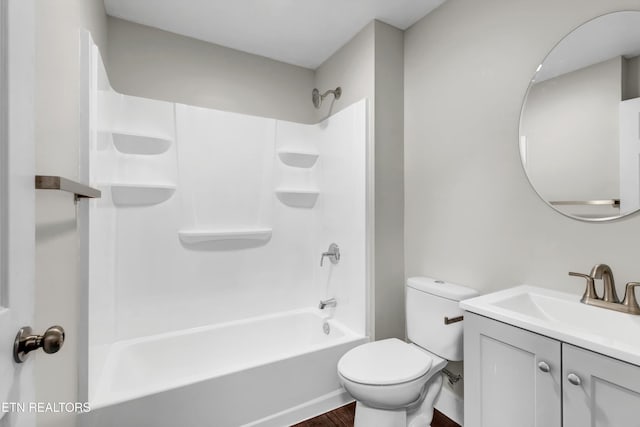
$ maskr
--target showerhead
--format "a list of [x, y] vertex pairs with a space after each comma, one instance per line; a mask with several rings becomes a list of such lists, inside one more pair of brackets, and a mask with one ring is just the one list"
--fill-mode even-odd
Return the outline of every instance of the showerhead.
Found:
[[312, 101], [315, 108], [320, 108], [323, 99], [329, 94], [333, 94], [336, 100], [340, 99], [341, 93], [341, 87], [338, 87], [334, 90], [329, 90], [325, 92], [325, 93], [321, 95], [318, 89], [314, 88], [312, 92]]
[[312, 101], [315, 108], [319, 108], [321, 104], [322, 100], [322, 98], [317, 88], [314, 88], [312, 92]]

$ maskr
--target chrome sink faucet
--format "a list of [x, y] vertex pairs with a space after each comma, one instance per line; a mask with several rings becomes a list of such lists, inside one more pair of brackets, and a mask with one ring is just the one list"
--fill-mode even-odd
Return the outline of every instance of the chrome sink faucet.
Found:
[[[592, 269], [590, 274], [586, 274], [569, 272], [571, 276], [583, 277], [587, 282], [585, 291], [581, 300], [582, 303], [636, 315], [640, 315], [640, 308], [635, 296], [635, 287], [640, 286], [640, 282], [631, 282], [627, 283], [625, 291], [625, 297], [621, 303], [616, 293], [613, 275], [611, 268], [605, 264], [596, 264]], [[595, 289], [595, 279], [603, 279], [603, 298], [599, 297]]]
[[336, 307], [337, 305], [337, 301], [335, 298], [331, 298], [326, 300], [321, 300], [319, 304], [319, 309], [324, 309], [327, 307]]

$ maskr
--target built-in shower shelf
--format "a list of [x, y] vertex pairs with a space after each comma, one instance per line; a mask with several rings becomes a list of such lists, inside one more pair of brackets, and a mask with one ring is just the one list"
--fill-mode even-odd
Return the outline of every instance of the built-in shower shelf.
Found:
[[121, 131], [112, 131], [113, 141], [115, 147], [119, 152], [129, 154], [137, 154], [148, 155], [161, 154], [168, 150], [172, 143], [172, 139], [165, 136], [137, 134], [133, 132]]
[[241, 240], [247, 240], [266, 241], [270, 239], [272, 234], [272, 228], [239, 228], [237, 229], [206, 229], [180, 230], [178, 233], [180, 240], [184, 243], [191, 244], [214, 241]]
[[314, 207], [320, 192], [314, 189], [302, 189], [284, 188], [280, 188], [276, 190], [276, 194], [280, 201], [286, 205], [294, 207], [309, 208]]
[[281, 149], [277, 152], [282, 162], [287, 165], [302, 168], [311, 168], [316, 162], [320, 154], [314, 152], [291, 149]]
[[172, 184], [154, 184], [138, 183], [134, 184], [128, 183], [110, 184], [112, 198], [114, 205], [123, 206], [135, 206], [154, 205], [166, 201], [172, 196], [176, 189], [176, 185]]

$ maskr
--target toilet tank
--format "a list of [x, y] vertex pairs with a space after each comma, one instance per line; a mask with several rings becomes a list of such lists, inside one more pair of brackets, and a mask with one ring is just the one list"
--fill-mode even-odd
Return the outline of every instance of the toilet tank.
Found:
[[473, 297], [478, 295], [477, 291], [467, 287], [425, 277], [414, 277], [407, 280], [406, 289], [406, 310], [407, 336], [410, 341], [430, 352], [450, 361], [460, 361], [463, 357], [462, 339], [463, 327], [463, 322], [457, 322], [446, 325], [444, 321], [445, 316], [449, 319], [464, 315], [458, 305], [461, 300]]

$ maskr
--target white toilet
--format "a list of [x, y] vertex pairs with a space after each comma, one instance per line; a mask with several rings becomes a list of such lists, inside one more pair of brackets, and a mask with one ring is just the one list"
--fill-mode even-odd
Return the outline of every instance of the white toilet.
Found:
[[410, 344], [394, 338], [364, 344], [347, 352], [338, 362], [338, 372], [341, 383], [347, 391], [357, 401], [354, 427], [430, 427], [433, 414], [433, 406], [442, 386], [441, 371], [449, 361], [461, 361], [463, 356], [462, 343], [462, 322], [445, 324], [445, 317], [451, 319], [462, 315], [462, 311], [458, 306], [459, 301], [476, 296], [478, 292], [469, 288], [424, 277], [408, 278], [406, 286], [406, 316], [407, 334]]

